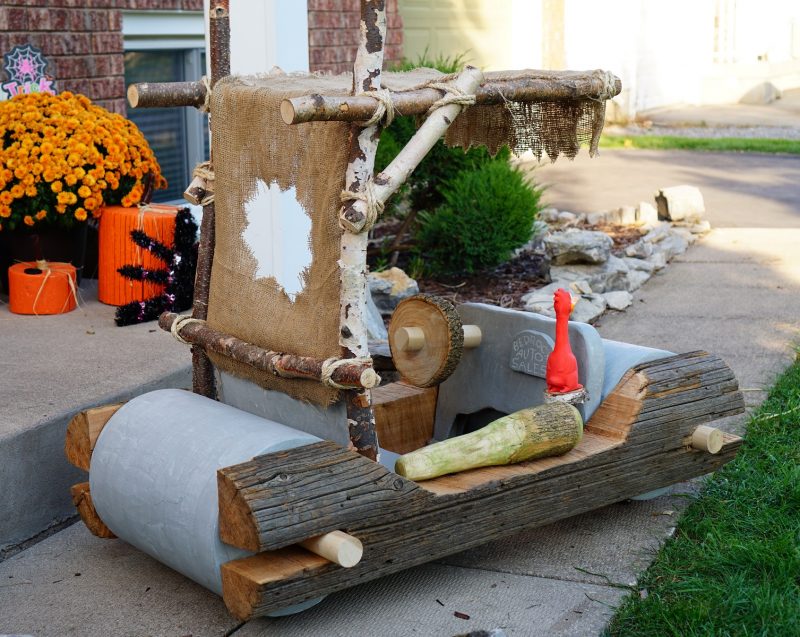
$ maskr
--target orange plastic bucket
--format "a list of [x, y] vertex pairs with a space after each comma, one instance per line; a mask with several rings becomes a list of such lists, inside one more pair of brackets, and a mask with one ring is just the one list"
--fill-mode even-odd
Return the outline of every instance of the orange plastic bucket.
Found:
[[124, 277], [117, 272], [118, 268], [127, 265], [140, 266], [146, 269], [161, 269], [165, 267], [165, 263], [148, 251], [136, 245], [131, 238], [131, 230], [138, 229], [144, 231], [148, 236], [168, 246], [173, 244], [175, 219], [178, 207], [152, 204], [145, 208], [113, 206], [105, 207], [100, 218], [98, 244], [98, 299], [104, 303], [117, 306], [134, 301], [140, 301], [162, 294], [165, 286], [146, 281], [135, 281]]
[[40, 261], [17, 263], [9, 268], [9, 308], [11, 312], [19, 314], [46, 315], [65, 313], [73, 310], [77, 306], [76, 289], [76, 268], [69, 263]]

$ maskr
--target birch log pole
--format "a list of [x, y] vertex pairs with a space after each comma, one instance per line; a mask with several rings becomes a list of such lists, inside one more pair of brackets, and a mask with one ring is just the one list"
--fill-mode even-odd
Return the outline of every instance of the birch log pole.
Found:
[[[341, 237], [339, 262], [341, 275], [340, 310], [340, 344], [343, 349], [343, 357], [369, 357], [366, 323], [366, 265], [367, 233], [354, 233], [345, 229]], [[362, 0], [359, 44], [353, 69], [353, 94], [380, 90], [386, 28], [385, 0]], [[355, 124], [351, 127], [349, 160], [345, 177], [346, 189], [352, 192], [361, 192], [372, 178], [375, 156], [380, 133], [379, 124], [363, 127]], [[346, 390], [344, 394], [351, 443], [359, 453], [377, 461], [378, 447], [374, 416], [369, 392], [364, 390]]]
[[[462, 110], [462, 104], [452, 103], [440, 107], [435, 110], [388, 166], [374, 178], [374, 191], [376, 199], [383, 203], [393, 194], [425, 157]], [[367, 218], [366, 203], [362, 200], [355, 200], [343, 210], [341, 217], [342, 225], [353, 232], [362, 232]], [[483, 74], [479, 69], [467, 66], [451, 84], [457, 92], [461, 92], [467, 95], [473, 95], [483, 80]]]
[[[208, 313], [208, 302], [210, 287], [210, 281], [215, 245], [215, 210], [213, 201], [203, 207], [203, 215], [201, 223], [195, 286], [195, 295], [192, 314], [193, 318], [206, 320]], [[229, 0], [210, 0], [209, 13], [209, 24], [211, 83], [212, 88], [220, 79], [230, 74], [230, 29]], [[214, 399], [216, 398], [216, 386], [213, 366], [205, 350], [200, 346], [192, 345], [193, 374], [193, 392]]]

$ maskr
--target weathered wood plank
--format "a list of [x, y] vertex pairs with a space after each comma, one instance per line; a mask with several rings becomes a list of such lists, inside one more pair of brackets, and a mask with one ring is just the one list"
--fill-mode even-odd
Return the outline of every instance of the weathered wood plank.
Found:
[[116, 403], [83, 410], [75, 415], [68, 424], [65, 439], [65, 454], [68, 461], [76, 467], [89, 471], [91, 456], [97, 439], [106, 423], [124, 403]]
[[[458, 552], [519, 531], [529, 526], [546, 524], [618, 501], [623, 498], [671, 484], [690, 475], [701, 475], [712, 471], [733, 458], [741, 440], [726, 435], [726, 443], [719, 455], [677, 449], [657, 458], [637, 458], [628, 462], [619, 462], [606, 472], [589, 471], [584, 475], [565, 474], [545, 483], [531, 483], [498, 491], [490, 498], [419, 512], [412, 517], [390, 516], [381, 524], [357, 525], [347, 530], [362, 539], [365, 549], [363, 561], [349, 570], [320, 562], [316, 557], [300, 555], [294, 546], [223, 565], [223, 595], [229, 610], [239, 618], [246, 619], [317, 596], [329, 593]], [[448, 496], [438, 499], [459, 502], [460, 498]], [[291, 566], [290, 573], [285, 572], [287, 558]]]

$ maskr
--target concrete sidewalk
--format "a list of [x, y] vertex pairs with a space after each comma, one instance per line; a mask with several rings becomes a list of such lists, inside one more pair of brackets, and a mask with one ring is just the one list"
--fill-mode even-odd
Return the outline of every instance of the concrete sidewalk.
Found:
[[[162, 635], [389, 636], [412, 635], [448, 637], [481, 629], [502, 628], [508, 636], [597, 635], [663, 540], [671, 533], [687, 498], [671, 495], [644, 502], [624, 502], [554, 524], [336, 594], [303, 615], [279, 619], [257, 619], [242, 626], [229, 617], [219, 599], [118, 540], [101, 541], [77, 524], [0, 563], [0, 632], [45, 635]], [[688, 183], [702, 188], [714, 231], [636, 293], [633, 305], [627, 312], [604, 316], [599, 327], [602, 336], [677, 351], [705, 349], [721, 354], [738, 375], [750, 407], [763, 399], [763, 391], [794, 356], [792, 345], [799, 340], [800, 296], [800, 160], [785, 157], [606, 150], [595, 160], [562, 161], [536, 170], [538, 180], [550, 183], [546, 199], [557, 208], [582, 212], [651, 200], [658, 187]], [[118, 356], [107, 354], [108, 371], [122, 369], [130, 353]], [[177, 347], [179, 360], [188, 362], [188, 353], [158, 333], [164, 348]], [[677, 485], [677, 493], [693, 492], [694, 485]], [[725, 425], [739, 431], [742, 418]], [[471, 619], [455, 617], [456, 610]]]

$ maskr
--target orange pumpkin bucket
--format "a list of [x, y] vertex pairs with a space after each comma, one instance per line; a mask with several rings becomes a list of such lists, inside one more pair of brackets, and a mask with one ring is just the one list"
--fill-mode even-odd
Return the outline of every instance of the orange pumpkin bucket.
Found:
[[99, 224], [98, 283], [98, 299], [104, 303], [117, 306], [134, 301], [140, 301], [162, 294], [165, 286], [147, 281], [135, 281], [124, 277], [117, 272], [118, 268], [127, 265], [141, 266], [146, 269], [158, 269], [164, 267], [164, 263], [151, 253], [135, 244], [131, 237], [131, 231], [137, 229], [142, 231], [152, 238], [168, 246], [173, 245], [175, 217], [179, 208], [172, 206], [150, 204], [141, 208], [133, 207], [110, 206], [103, 209]]
[[9, 308], [12, 313], [32, 315], [49, 315], [70, 312], [77, 306], [76, 269], [72, 264], [57, 262], [38, 261], [17, 263], [9, 268]]

